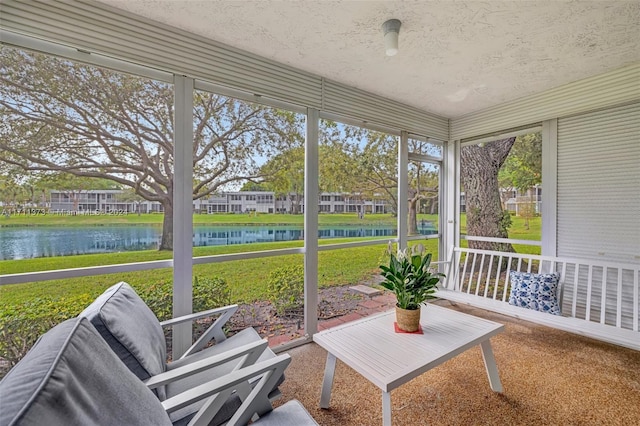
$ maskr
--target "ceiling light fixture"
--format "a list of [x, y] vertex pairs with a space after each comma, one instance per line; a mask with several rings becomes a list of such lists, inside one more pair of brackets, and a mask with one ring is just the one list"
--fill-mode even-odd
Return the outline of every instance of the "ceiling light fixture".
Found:
[[382, 27], [384, 36], [385, 51], [387, 56], [395, 56], [398, 52], [398, 37], [401, 24], [401, 21], [397, 19], [390, 19], [383, 23]]

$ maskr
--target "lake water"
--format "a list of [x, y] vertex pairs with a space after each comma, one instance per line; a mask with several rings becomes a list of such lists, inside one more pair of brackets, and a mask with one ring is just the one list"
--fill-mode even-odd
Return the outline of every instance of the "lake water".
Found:
[[[135, 226], [56, 227], [14, 227], [0, 228], [0, 260], [61, 256], [81, 254], [102, 253], [157, 249], [161, 235], [161, 226], [154, 226], [139, 225]], [[265, 226], [194, 226], [193, 246], [210, 246], [298, 240], [303, 239], [303, 231], [301, 226]], [[320, 227], [318, 238], [396, 237], [396, 227], [386, 226], [354, 226], [344, 226]], [[431, 223], [420, 224], [422, 234], [428, 235], [438, 233]]]

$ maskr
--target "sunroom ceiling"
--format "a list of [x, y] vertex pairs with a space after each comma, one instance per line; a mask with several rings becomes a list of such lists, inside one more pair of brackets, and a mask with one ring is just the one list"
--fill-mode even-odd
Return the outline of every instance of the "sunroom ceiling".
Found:
[[[217, 0], [201, 1], [149, 0], [100, 0], [107, 4], [262, 56], [327, 78], [399, 101], [448, 118], [454, 118], [640, 61], [640, 1], [629, 1], [358, 1], [348, 0], [314, 1]], [[394, 57], [385, 57], [381, 28], [382, 23], [389, 18], [401, 19], [400, 52]]]

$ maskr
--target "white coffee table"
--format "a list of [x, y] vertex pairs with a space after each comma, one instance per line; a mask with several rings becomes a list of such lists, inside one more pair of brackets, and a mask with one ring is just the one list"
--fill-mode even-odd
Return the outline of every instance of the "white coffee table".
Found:
[[435, 305], [431, 304], [421, 310], [421, 324], [424, 334], [402, 334], [394, 332], [395, 310], [368, 317], [314, 334], [314, 341], [328, 351], [320, 403], [320, 408], [328, 408], [335, 369], [336, 359], [339, 359], [382, 390], [383, 426], [391, 426], [391, 406], [390, 391], [476, 345], [480, 345], [491, 389], [496, 392], [503, 392], [495, 360], [489, 339], [504, 330], [504, 325]]

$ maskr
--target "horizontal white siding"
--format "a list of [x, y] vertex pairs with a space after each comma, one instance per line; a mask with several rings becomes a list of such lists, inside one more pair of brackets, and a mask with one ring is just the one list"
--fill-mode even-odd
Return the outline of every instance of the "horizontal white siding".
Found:
[[451, 139], [456, 140], [488, 134], [557, 118], [630, 102], [640, 100], [640, 64], [633, 64], [607, 73], [575, 82], [544, 92], [451, 120]]
[[339, 114], [351, 117], [368, 117], [372, 122], [403, 129], [422, 129], [422, 133], [428, 131], [429, 134], [421, 133], [422, 135], [443, 141], [449, 140], [448, 119], [428, 114], [419, 110], [385, 98], [367, 93], [358, 89], [330, 81], [325, 81], [323, 89], [323, 109]]
[[640, 263], [640, 102], [630, 105], [613, 108], [558, 120], [558, 189], [557, 193], [558, 207], [557, 213], [558, 221], [558, 255]]
[[[334, 83], [325, 83], [321, 77], [163, 24], [147, 20], [100, 3], [80, 0], [81, 1], [33, 2], [3, 1], [0, 5], [0, 29], [99, 54], [164, 71], [187, 76], [265, 97], [336, 114], [342, 114], [365, 121], [394, 127], [442, 140], [448, 139], [448, 120], [378, 96]], [[91, 63], [90, 55], [85, 58]]]

